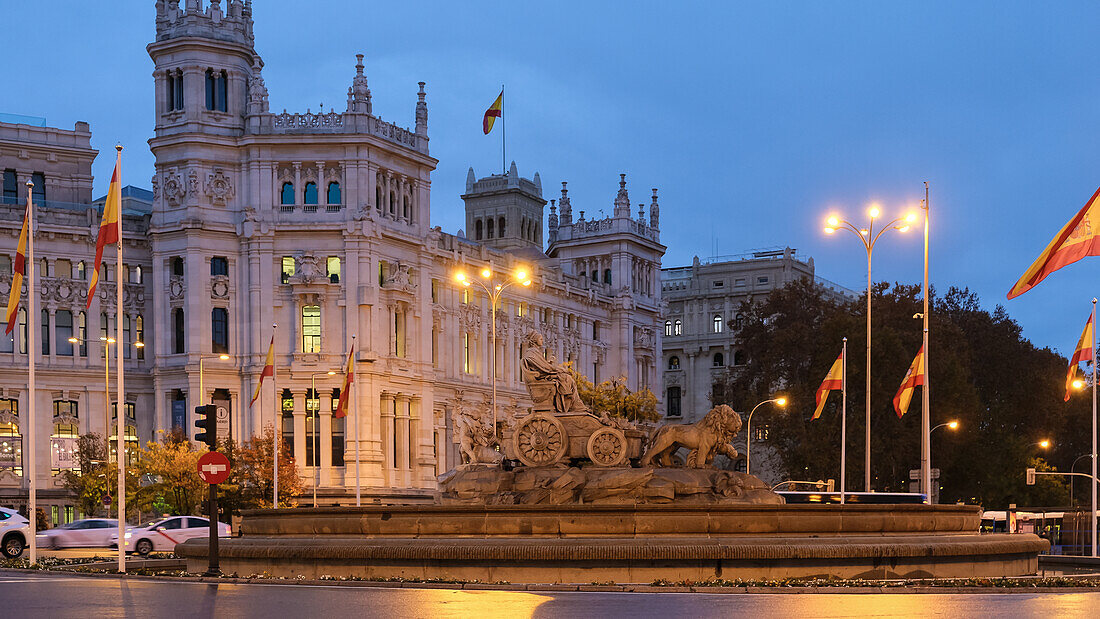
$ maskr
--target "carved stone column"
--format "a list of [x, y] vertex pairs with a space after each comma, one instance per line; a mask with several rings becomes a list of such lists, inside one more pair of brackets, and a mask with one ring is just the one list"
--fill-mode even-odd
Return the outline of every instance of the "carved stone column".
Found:
[[306, 426], [306, 412], [305, 391], [293, 391], [294, 411], [293, 417], [294, 419], [293, 427], [294, 443], [294, 457], [300, 472], [304, 470], [306, 465], [306, 449], [305, 444], [307, 439]]
[[405, 395], [398, 395], [396, 399], [396, 434], [395, 439], [396, 461], [396, 468], [400, 470], [407, 470], [411, 468], [410, 439], [410, 398]]
[[332, 470], [332, 398], [331, 391], [319, 390], [324, 394], [320, 398], [319, 420], [320, 436], [320, 462], [321, 468], [320, 483], [324, 486], [331, 486], [333, 477]]

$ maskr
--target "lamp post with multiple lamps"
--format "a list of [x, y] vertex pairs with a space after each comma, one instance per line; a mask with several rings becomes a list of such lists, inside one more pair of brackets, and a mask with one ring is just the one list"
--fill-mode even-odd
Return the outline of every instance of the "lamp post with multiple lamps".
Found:
[[872, 284], [871, 273], [872, 256], [875, 245], [885, 232], [892, 229], [904, 232], [909, 229], [909, 224], [916, 220], [916, 215], [911, 213], [903, 218], [896, 218], [879, 228], [876, 233], [875, 224], [881, 213], [879, 206], [873, 203], [868, 211], [869, 221], [867, 227], [859, 227], [835, 215], [828, 217], [824, 231], [829, 235], [840, 229], [848, 230], [858, 237], [865, 248], [867, 259], [866, 361], [865, 428], [866, 439], [865, 468], [865, 492], [871, 492], [871, 346], [871, 288]]
[[[110, 378], [109, 372], [110, 346], [116, 343], [116, 338], [105, 336], [100, 336], [99, 341], [103, 342], [104, 349], [105, 391], [104, 428], [105, 428], [104, 439], [105, 443], [104, 464], [109, 464], [110, 438], [110, 421], [111, 399], [109, 382]], [[89, 340], [82, 338], [74, 337], [70, 337], [66, 340], [71, 344], [81, 345], [82, 344], [86, 346]], [[144, 348], [144, 342], [140, 340], [134, 343], [135, 348]], [[108, 505], [108, 516], [110, 516], [110, 509]]]
[[464, 272], [457, 272], [454, 279], [467, 288], [473, 283], [482, 288], [486, 293], [490, 301], [491, 343], [491, 356], [493, 432], [495, 439], [497, 432], [497, 346], [496, 323], [495, 317], [503, 291], [510, 286], [517, 284], [527, 287], [532, 283], [528, 273], [522, 269], [515, 271], [510, 279], [498, 282], [494, 277], [494, 273], [491, 268], [487, 267], [480, 271], [480, 279], [467, 276]]
[[318, 417], [320, 405], [320, 400], [319, 395], [316, 389], [316, 376], [331, 376], [336, 374], [336, 370], [330, 370], [326, 372], [316, 373], [312, 373], [311, 378], [311, 388], [312, 398], [315, 403], [312, 407], [313, 411], [312, 420], [313, 444], [314, 444], [313, 457], [314, 473], [313, 496], [313, 507], [317, 507], [317, 488], [319, 484], [320, 476], [320, 462], [319, 439]]
[[761, 402], [754, 406], [751, 410], [747, 418], [746, 425], [746, 474], [751, 474], [750, 464], [751, 460], [751, 444], [752, 440], [751, 427], [751, 421], [753, 413], [761, 406], [768, 403], [774, 403], [780, 407], [785, 407], [788, 400], [784, 397], [778, 397], [776, 398], [768, 399]]

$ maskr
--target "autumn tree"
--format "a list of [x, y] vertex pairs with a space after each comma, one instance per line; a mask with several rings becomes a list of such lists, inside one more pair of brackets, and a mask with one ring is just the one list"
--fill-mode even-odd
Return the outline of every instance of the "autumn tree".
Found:
[[138, 454], [138, 473], [150, 483], [141, 487], [139, 500], [149, 508], [159, 505], [165, 506], [169, 512], [175, 515], [195, 514], [197, 508], [205, 496], [206, 484], [202, 482], [197, 473], [197, 464], [199, 458], [205, 450], [197, 450], [189, 440], [174, 440], [168, 436], [163, 442], [150, 441]]
[[637, 422], [650, 422], [659, 420], [656, 397], [647, 387], [637, 391], [630, 391], [626, 386], [626, 378], [621, 376], [604, 381], [597, 385], [573, 369], [572, 364], [566, 364], [574, 379], [581, 399], [589, 409], [595, 412], [606, 412], [611, 415]]
[[[224, 497], [226, 513], [238, 513], [242, 509], [271, 507], [274, 488], [273, 476], [275, 432], [271, 426], [266, 426], [261, 436], [250, 438], [240, 445], [222, 444], [222, 451], [229, 457], [231, 464], [230, 477], [219, 496]], [[303, 486], [294, 458], [287, 445], [279, 438], [279, 506], [292, 507], [297, 505], [296, 498], [302, 494]]]

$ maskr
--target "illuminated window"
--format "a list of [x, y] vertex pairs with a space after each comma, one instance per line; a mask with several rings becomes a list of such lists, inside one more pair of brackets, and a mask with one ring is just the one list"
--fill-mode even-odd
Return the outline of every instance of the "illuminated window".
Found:
[[12, 422], [0, 422], [0, 469], [11, 470], [16, 476], [21, 476], [23, 467], [22, 456], [22, 438], [20, 434], [18, 423], [18, 401], [14, 399], [0, 399], [0, 412], [5, 413]]
[[320, 307], [315, 305], [310, 305], [302, 307], [302, 352], [307, 353], [317, 353], [321, 351], [321, 318]]
[[673, 335], [682, 335], [682, 321], [678, 319], [674, 321], [673, 331]]
[[712, 327], [714, 333], [722, 333], [723, 329], [723, 320], [721, 315], [715, 315], [712, 320]]
[[294, 453], [294, 403], [292, 394], [290, 390], [284, 390], [281, 397], [281, 409], [282, 413], [280, 426], [282, 447], [280, 453], [287, 451]]
[[295, 273], [295, 259], [291, 256], [283, 256], [281, 262], [281, 283], [285, 284], [289, 282], [289, 280]]
[[680, 361], [678, 356], [671, 356], [668, 361], [668, 370], [679, 370], [681, 366], [680, 365]]
[[664, 336], [673, 336], [673, 326], [672, 321], [666, 320], [664, 324]]
[[468, 331], [462, 334], [463, 358], [463, 372], [467, 374], [471, 374], [471, 362], [470, 339]]
[[331, 283], [339, 283], [341, 272], [341, 262], [339, 256], [329, 256], [326, 261], [327, 275]]
[[[332, 415], [331, 420], [331, 450], [332, 466], [345, 466], [344, 456], [345, 446], [345, 418], [338, 418]], [[338, 407], [340, 395], [340, 388], [332, 390], [332, 409], [334, 413]]]

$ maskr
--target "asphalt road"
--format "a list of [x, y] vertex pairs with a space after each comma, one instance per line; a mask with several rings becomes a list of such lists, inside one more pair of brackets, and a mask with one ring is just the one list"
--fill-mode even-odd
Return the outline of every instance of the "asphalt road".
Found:
[[0, 571], [0, 596], [4, 609], [0, 614], [22, 617], [237, 617], [324, 617], [328, 619], [340, 617], [479, 617], [712, 617], [727, 616], [790, 617], [930, 617], [967, 618], [992, 616], [1073, 618], [1100, 616], [1100, 593], [1026, 594], [773, 594], [611, 593], [474, 591], [443, 589], [404, 589], [262, 584], [212, 584], [40, 574]]

